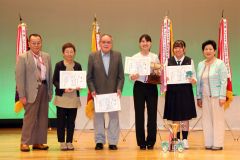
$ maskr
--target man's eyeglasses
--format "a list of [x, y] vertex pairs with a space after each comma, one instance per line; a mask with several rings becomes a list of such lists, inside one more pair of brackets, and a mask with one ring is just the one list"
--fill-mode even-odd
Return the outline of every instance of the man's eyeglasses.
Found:
[[102, 44], [108, 44], [109, 45], [113, 43], [110, 41], [101, 41]]

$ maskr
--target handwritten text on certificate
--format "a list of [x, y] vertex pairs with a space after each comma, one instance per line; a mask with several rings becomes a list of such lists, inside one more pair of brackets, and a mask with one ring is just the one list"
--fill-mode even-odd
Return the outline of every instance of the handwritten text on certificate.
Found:
[[104, 94], [96, 95], [96, 97], [94, 97], [94, 102], [95, 112], [99, 113], [100, 112], [105, 112], [120, 111], [121, 109], [120, 103], [120, 99], [118, 95], [117, 97], [117, 93], [111, 93], [109, 94]]
[[60, 71], [60, 89], [70, 89], [68, 88], [72, 89], [81, 88], [86, 88], [86, 71]]
[[150, 75], [150, 62], [151, 62], [150, 58], [146, 57], [147, 58], [138, 58], [130, 57], [126, 57], [125, 60], [125, 66], [124, 70], [126, 74], [134, 74], [138, 73], [140, 75]]
[[189, 78], [191, 78], [192, 74], [192, 66], [190, 65], [183, 65], [179, 66], [167, 66], [166, 68], [168, 80], [167, 79], [167, 84], [177, 84], [190, 83], [188, 79]]

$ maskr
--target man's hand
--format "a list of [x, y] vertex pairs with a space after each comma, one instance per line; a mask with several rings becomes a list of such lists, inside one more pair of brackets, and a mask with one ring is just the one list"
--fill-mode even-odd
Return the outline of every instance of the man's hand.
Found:
[[96, 97], [96, 92], [94, 91], [92, 92], [91, 93], [92, 97]]
[[19, 99], [22, 104], [25, 105], [26, 105], [27, 102], [26, 97], [23, 97]]

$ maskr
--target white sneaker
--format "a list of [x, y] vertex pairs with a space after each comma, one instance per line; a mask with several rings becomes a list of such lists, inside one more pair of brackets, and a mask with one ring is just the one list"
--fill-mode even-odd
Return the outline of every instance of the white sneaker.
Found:
[[187, 139], [183, 139], [183, 141], [182, 141], [184, 145], [184, 149], [189, 149], [188, 139], [187, 141]]
[[67, 144], [63, 142], [61, 143], [60, 144], [60, 150], [64, 151], [68, 149]]
[[67, 149], [70, 150], [74, 150], [74, 147], [72, 143], [68, 142], [67, 145]]

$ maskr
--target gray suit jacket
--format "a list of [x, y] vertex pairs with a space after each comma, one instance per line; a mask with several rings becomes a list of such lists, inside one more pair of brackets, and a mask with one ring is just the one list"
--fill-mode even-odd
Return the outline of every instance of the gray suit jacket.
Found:
[[[17, 90], [20, 98], [22, 97], [26, 97], [27, 101], [27, 103], [32, 103], [35, 101], [38, 91], [38, 84], [39, 86], [38, 77], [38, 73], [34, 58], [31, 52], [27, 50], [27, 52], [20, 55], [19, 54], [18, 60], [16, 66], [16, 80]], [[46, 78], [48, 89], [49, 100], [50, 100], [50, 96], [52, 96], [52, 69], [50, 55], [44, 52], [41, 52], [43, 62], [46, 67]]]
[[96, 94], [102, 94], [113, 93], [117, 91], [119, 88], [122, 92], [124, 81], [124, 74], [122, 60], [121, 53], [110, 50], [110, 61], [109, 65], [108, 76], [105, 72], [101, 52], [99, 51], [95, 53], [91, 53], [89, 56], [88, 63], [87, 80], [87, 84], [89, 89], [91, 92], [96, 91]]

